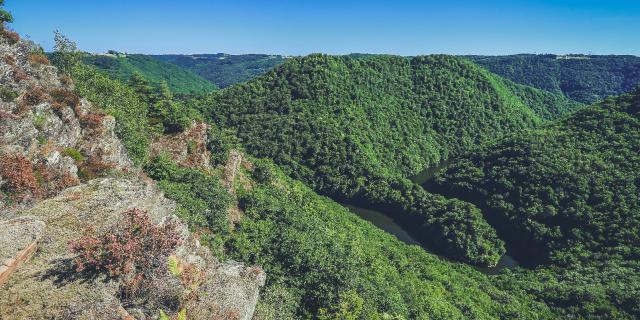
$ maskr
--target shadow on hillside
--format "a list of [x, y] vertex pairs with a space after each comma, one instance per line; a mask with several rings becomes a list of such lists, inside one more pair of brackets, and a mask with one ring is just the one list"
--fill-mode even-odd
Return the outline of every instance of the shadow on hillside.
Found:
[[86, 269], [82, 271], [77, 271], [71, 258], [64, 259], [57, 259], [52, 263], [50, 268], [40, 274], [40, 280], [52, 280], [55, 285], [59, 287], [63, 287], [72, 283], [87, 283], [95, 281], [102, 277], [101, 281], [108, 282], [109, 278], [93, 270]]

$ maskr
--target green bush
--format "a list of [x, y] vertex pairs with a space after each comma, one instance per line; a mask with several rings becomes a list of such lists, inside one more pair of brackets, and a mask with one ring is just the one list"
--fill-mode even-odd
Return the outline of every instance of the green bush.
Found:
[[71, 74], [75, 82], [75, 89], [78, 94], [86, 98], [116, 118], [116, 132], [134, 163], [140, 165], [146, 160], [148, 151], [151, 132], [147, 118], [148, 112], [148, 107], [132, 89], [125, 85], [112, 79], [89, 66], [81, 64], [75, 64], [71, 70]]
[[194, 226], [207, 228], [212, 231], [219, 234], [227, 234], [230, 229], [230, 223], [227, 217], [227, 209], [231, 201], [231, 197], [218, 178], [207, 174], [198, 170], [181, 167], [171, 161], [167, 155], [163, 154], [150, 160], [145, 166], [145, 170], [149, 176], [158, 181], [161, 188], [169, 199], [175, 200], [179, 204], [178, 211], [180, 216]]
[[68, 156], [75, 160], [77, 162], [81, 162], [86, 160], [86, 158], [81, 152], [76, 149], [72, 148], [65, 148], [63, 152], [63, 155]]
[[4, 87], [0, 87], [0, 99], [5, 102], [10, 102], [15, 100], [19, 95], [19, 93], [9, 88]]
[[213, 125], [208, 134], [208, 139], [207, 148], [211, 153], [211, 160], [214, 165], [224, 164], [228, 157], [230, 150], [240, 148], [241, 144], [239, 139], [234, 134], [233, 130], [227, 129], [222, 129], [217, 126]]

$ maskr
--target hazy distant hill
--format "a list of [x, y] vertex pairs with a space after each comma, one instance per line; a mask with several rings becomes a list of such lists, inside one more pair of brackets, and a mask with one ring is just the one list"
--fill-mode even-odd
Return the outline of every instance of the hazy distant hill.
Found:
[[216, 54], [176, 55], [153, 55], [152, 57], [165, 62], [169, 62], [192, 71], [215, 84], [220, 88], [224, 88], [240, 82], [248, 80], [254, 77], [265, 73], [285, 61], [285, 56], [260, 54], [233, 55], [221, 53]]
[[521, 54], [506, 56], [464, 56], [467, 58], [485, 67], [492, 72], [518, 83], [557, 93], [562, 93], [574, 100], [585, 103], [592, 103], [608, 96], [619, 95], [630, 91], [640, 80], [640, 57], [625, 55], [603, 55], [599, 56], [575, 55], [545, 55]]
[[136, 71], [153, 84], [158, 85], [163, 81], [166, 81], [172, 91], [179, 94], [202, 94], [216, 90], [216, 86], [207, 80], [196, 74], [190, 71], [170, 63], [163, 62], [146, 55], [136, 54], [125, 54], [116, 53], [112, 54], [87, 55], [82, 58], [84, 62], [95, 66], [105, 71], [112, 77], [126, 82]]

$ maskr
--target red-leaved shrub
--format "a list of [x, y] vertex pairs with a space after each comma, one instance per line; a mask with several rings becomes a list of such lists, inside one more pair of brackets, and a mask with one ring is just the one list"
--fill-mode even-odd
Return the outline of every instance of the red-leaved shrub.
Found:
[[31, 87], [23, 96], [19, 104], [19, 111], [21, 114], [28, 111], [31, 107], [39, 104], [46, 101], [50, 101], [50, 96], [43, 90], [39, 87]]
[[8, 30], [4, 28], [0, 28], [0, 36], [1, 36], [7, 39], [10, 44], [14, 44], [18, 42], [20, 39], [20, 37], [18, 33]]
[[53, 108], [57, 110], [61, 110], [65, 105], [74, 109], [80, 104], [80, 98], [73, 92], [69, 90], [63, 89], [53, 89], [49, 94], [53, 101]]
[[0, 161], [0, 174], [7, 183], [3, 188], [10, 193], [15, 193], [16, 196], [26, 195], [27, 193], [36, 194], [38, 190], [37, 182], [34, 173], [32, 163], [25, 157], [19, 154], [1, 156]]
[[71, 252], [78, 255], [73, 261], [78, 273], [85, 270], [105, 273], [112, 277], [124, 277], [126, 292], [131, 293], [137, 292], [145, 278], [150, 276], [158, 267], [165, 266], [167, 257], [172, 254], [181, 241], [175, 222], [169, 222], [162, 225], [156, 225], [151, 222], [148, 213], [142, 210], [133, 208], [122, 213], [124, 220], [107, 232], [97, 236], [85, 236], [70, 242], [69, 247]]
[[12, 67], [15, 67], [16, 65], [16, 61], [14, 57], [10, 55], [6, 55], [3, 57], [3, 61], [8, 65]]
[[50, 63], [46, 55], [45, 55], [41, 53], [32, 53], [28, 55], [28, 59], [29, 63], [34, 64], [49, 65]]
[[66, 86], [68, 87], [72, 85], [73, 83], [73, 81], [71, 77], [67, 75], [62, 75], [60, 78], [61, 83]]
[[29, 77], [23, 70], [17, 69], [15, 71], [14, 69], [13, 77], [16, 82], [24, 81], [29, 79]]
[[117, 164], [110, 162], [106, 162], [102, 161], [99, 154], [89, 158], [80, 165], [78, 174], [80, 178], [84, 181], [95, 179], [103, 176], [107, 174], [116, 168]]

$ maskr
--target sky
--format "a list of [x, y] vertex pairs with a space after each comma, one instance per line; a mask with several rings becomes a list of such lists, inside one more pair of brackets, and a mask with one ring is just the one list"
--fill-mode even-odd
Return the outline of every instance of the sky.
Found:
[[90, 52], [118, 51], [122, 52], [156, 54], [179, 53], [187, 54], [224, 52], [233, 54], [256, 53], [303, 55], [311, 53], [343, 54], [354, 53], [382, 53], [402, 55], [416, 55], [437, 53], [499, 55], [525, 53], [631, 54], [640, 56], [640, 0], [626, 1], [608, 0], [566, 0], [562, 1], [540, 0], [447, 1], [411, 0], [381, 1], [297, 0], [228, 1], [204, 0], [112, 0], [106, 1], [78, 0], [5, 0], [5, 8], [14, 14], [15, 21], [10, 27], [50, 50], [53, 44], [53, 30], [59, 30], [77, 43], [80, 49]]

